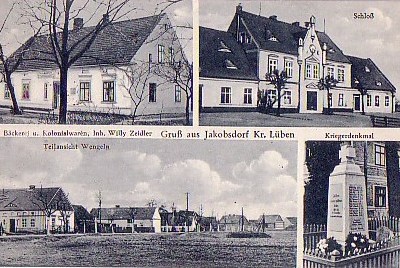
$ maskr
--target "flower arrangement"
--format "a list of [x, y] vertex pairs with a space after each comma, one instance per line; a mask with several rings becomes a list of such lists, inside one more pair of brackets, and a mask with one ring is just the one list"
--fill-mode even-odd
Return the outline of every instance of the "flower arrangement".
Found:
[[342, 252], [342, 249], [340, 244], [332, 237], [329, 238], [325, 239], [322, 239], [318, 242], [316, 250], [319, 252], [323, 253], [325, 256], [325, 254], [329, 255], [331, 253], [335, 250], [339, 251], [341, 256]]
[[349, 234], [346, 239], [345, 244], [345, 251], [348, 255], [352, 255], [361, 253], [366, 252], [366, 251], [369, 247], [369, 242], [368, 238], [360, 233], [349, 233]]

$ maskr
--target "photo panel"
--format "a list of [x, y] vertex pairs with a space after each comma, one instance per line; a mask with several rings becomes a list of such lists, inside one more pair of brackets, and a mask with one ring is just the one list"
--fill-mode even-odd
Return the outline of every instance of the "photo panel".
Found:
[[296, 263], [297, 239], [297, 142], [221, 141], [141, 139], [82, 139], [66, 138], [30, 139], [2, 138], [0, 142], [2, 166], [0, 170], [0, 223], [2, 251], [1, 255], [6, 265], [21, 266], [158, 266], [162, 265], [173, 266], [233, 267], [237, 266], [256, 267], [294, 267]]
[[399, 53], [398, 38], [400, 3], [393, 1], [346, 1], [288, 1], [221, 1], [201, 0], [199, 4], [199, 64], [199, 91], [200, 125], [209, 126], [303, 127], [400, 127], [397, 105], [398, 96], [396, 89], [400, 83], [398, 62], [391, 58]]

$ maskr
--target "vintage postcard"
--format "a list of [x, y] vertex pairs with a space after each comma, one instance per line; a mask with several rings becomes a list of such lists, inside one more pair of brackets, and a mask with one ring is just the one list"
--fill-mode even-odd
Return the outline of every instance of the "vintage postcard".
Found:
[[200, 83], [199, 87], [200, 125], [249, 126], [272, 127], [276, 126], [311, 127], [400, 127], [400, 120], [396, 107], [398, 95], [396, 89], [400, 83], [398, 62], [393, 56], [400, 52], [398, 44], [398, 26], [400, 22], [397, 16], [400, 6], [397, 2], [357, 1], [266, 1], [218, 1], [204, 0], [199, 2], [199, 16], [200, 26], [199, 41]]

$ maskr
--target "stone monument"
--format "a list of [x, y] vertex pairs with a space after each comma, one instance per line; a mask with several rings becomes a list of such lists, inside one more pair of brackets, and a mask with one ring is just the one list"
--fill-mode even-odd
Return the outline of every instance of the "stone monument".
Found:
[[344, 245], [349, 232], [365, 234], [368, 238], [368, 219], [367, 214], [366, 191], [365, 178], [359, 166], [355, 164], [355, 150], [350, 144], [346, 144], [341, 147], [340, 154], [341, 162], [334, 169], [329, 178], [328, 209], [327, 232], [327, 237], [334, 237], [338, 243]]

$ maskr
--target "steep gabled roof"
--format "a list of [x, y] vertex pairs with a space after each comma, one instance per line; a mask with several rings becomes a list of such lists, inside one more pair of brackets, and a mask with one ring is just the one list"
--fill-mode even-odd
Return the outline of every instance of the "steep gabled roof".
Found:
[[[200, 27], [200, 77], [220, 78], [243, 79], [257, 81], [257, 77], [250, 67], [245, 51], [232, 35], [231, 33], [226, 32], [203, 27]], [[235, 66], [234, 68], [231, 64]]]
[[[104, 220], [125, 220], [132, 219], [132, 215], [133, 216], [135, 220], [146, 220], [153, 219], [153, 218], [155, 211], [159, 208], [153, 207], [114, 207], [112, 208], [101, 208], [101, 218]], [[97, 208], [93, 208], [90, 213], [93, 217], [98, 217], [99, 213], [99, 209]]]
[[73, 207], [75, 214], [75, 218], [77, 221], [86, 220], [93, 220], [93, 216], [81, 205], [73, 205]]
[[366, 90], [381, 90], [385, 91], [396, 92], [396, 88], [394, 86], [381, 71], [373, 61], [369, 58], [365, 59], [352, 56], [347, 56], [350, 60], [352, 64], [352, 87], [357, 88], [355, 82], [356, 78]]
[[[219, 222], [221, 224], [237, 224], [241, 223], [242, 219], [241, 221], [242, 216], [240, 215], [232, 214], [234, 215], [228, 214], [230, 215], [226, 215], [222, 216]], [[244, 224], [245, 224], [249, 223], [248, 219], [244, 216], [243, 215], [243, 220]]]
[[[253, 14], [245, 11], [241, 11], [240, 16], [244, 21], [251, 34], [260, 47], [261, 49], [296, 55], [298, 54], [298, 47], [299, 37], [304, 38], [308, 29], [298, 25], [280, 21], [274, 18], [269, 18]], [[331, 52], [327, 53], [327, 59], [329, 60], [346, 63], [350, 63], [349, 61], [343, 53], [338, 47], [330, 38], [326, 33], [316, 31], [321, 47], [325, 42], [328, 48]], [[236, 14], [229, 27], [228, 32], [235, 34], [236, 32], [237, 14]], [[273, 36], [278, 40], [276, 41], [268, 40], [267, 36]]]
[[[101, 31], [88, 51], [85, 52], [82, 57], [78, 59], [74, 66], [80, 66], [106, 64], [124, 64], [129, 63], [139, 49], [143, 44], [160, 20], [161, 17], [166, 15], [152, 16], [129, 20], [115, 22], [110, 24]], [[36, 37], [31, 47], [24, 55], [24, 59], [17, 70], [29, 70], [55, 68], [57, 66], [48, 60], [53, 59], [51, 44], [47, 34]], [[69, 35], [69, 46], [71, 46], [94, 29], [94, 26], [90, 27], [84, 27], [78, 30], [70, 30]], [[21, 47], [14, 53], [20, 53], [23, 47]], [[83, 42], [79, 45], [82, 47], [85, 42]]]
[[284, 222], [284, 221], [280, 215], [262, 215], [260, 216], [258, 221], [261, 222], [264, 220], [266, 221], [264, 222], [268, 224], [273, 223], [280, 222]]
[[47, 188], [21, 189], [4, 189], [0, 190], [0, 211], [39, 211], [43, 210], [45, 206], [56, 208], [64, 209], [68, 211], [72, 211], [73, 209], [67, 197], [63, 191], [60, 187], [51, 187]]

